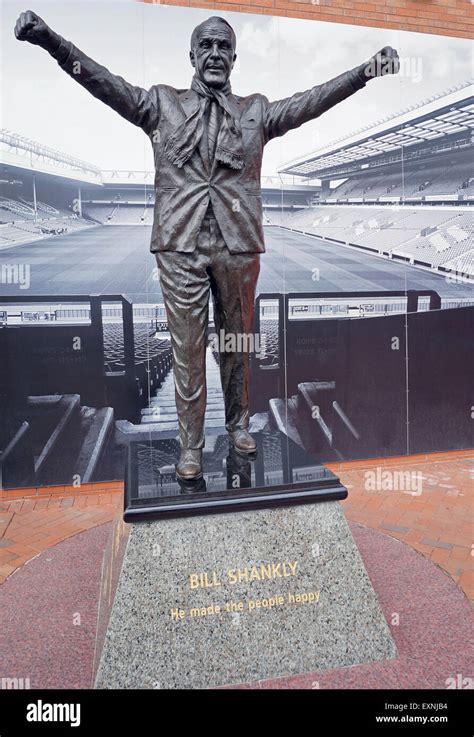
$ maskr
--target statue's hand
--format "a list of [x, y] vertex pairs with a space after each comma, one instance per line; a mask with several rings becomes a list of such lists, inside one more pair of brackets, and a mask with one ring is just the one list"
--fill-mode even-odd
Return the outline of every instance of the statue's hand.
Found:
[[364, 64], [361, 67], [363, 76], [367, 79], [384, 76], [390, 74], [397, 74], [400, 68], [400, 64], [398, 54], [396, 50], [389, 46], [382, 49]]
[[52, 51], [59, 46], [60, 38], [45, 22], [42, 18], [32, 11], [28, 10], [20, 15], [16, 23], [14, 31], [16, 38], [21, 41], [27, 41], [30, 43], [41, 46], [49, 51]]

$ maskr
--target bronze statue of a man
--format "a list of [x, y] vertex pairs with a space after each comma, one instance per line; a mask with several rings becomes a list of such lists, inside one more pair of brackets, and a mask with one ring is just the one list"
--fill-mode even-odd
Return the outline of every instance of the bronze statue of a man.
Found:
[[[151, 251], [156, 254], [172, 344], [175, 393], [182, 448], [176, 474], [187, 481], [201, 477], [206, 399], [205, 359], [210, 292], [213, 298], [215, 326], [219, 334], [246, 335], [251, 331], [260, 254], [265, 251], [262, 221], [262, 206], [260, 182], [263, 148], [268, 141], [315, 118], [365, 86], [368, 79], [399, 71], [397, 51], [387, 46], [367, 62], [319, 86], [272, 103], [259, 92], [243, 98], [232, 93], [229, 79], [236, 57], [236, 38], [233, 29], [223, 18], [212, 16], [192, 31], [190, 59], [195, 71], [190, 89], [177, 89], [160, 83], [146, 91], [113, 74], [56, 33], [34, 12], [21, 13], [15, 28], [16, 39], [36, 44], [47, 50], [73, 79], [148, 135], [153, 147], [156, 172], [155, 183], [156, 195]], [[255, 443], [249, 432], [249, 353], [243, 352], [220, 352], [220, 371], [225, 403], [226, 427], [235, 450], [243, 454], [255, 452]]]

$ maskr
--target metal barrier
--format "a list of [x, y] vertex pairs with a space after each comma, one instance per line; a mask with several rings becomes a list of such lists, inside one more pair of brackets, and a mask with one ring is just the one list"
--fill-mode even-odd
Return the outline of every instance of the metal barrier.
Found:
[[[124, 359], [127, 371], [132, 372], [134, 368], [134, 339], [133, 316], [133, 305], [130, 299], [125, 295], [118, 295], [114, 294], [108, 295], [99, 294], [87, 295], [52, 295], [30, 296], [24, 294], [16, 296], [0, 296], [1, 305], [14, 304], [22, 305], [29, 303], [36, 304], [89, 303], [90, 311], [84, 311], [83, 317], [89, 316], [92, 330], [103, 350], [104, 341], [103, 336], [102, 303], [107, 302], [121, 302], [123, 324], [124, 346]], [[56, 320], [49, 323], [52, 327], [64, 325]], [[29, 327], [35, 326], [35, 322], [30, 322]], [[8, 327], [8, 323], [0, 325], [0, 327]], [[60, 315], [63, 319], [67, 316]]]
[[[340, 323], [354, 318], [352, 314], [323, 314], [316, 319], [309, 311], [299, 313], [298, 318], [292, 313], [291, 306], [292, 302], [297, 302], [300, 310], [305, 301], [332, 302], [346, 303], [352, 301], [371, 302], [400, 300], [400, 307], [405, 300], [406, 306], [400, 312], [411, 313], [426, 311], [426, 299], [429, 311], [441, 309], [441, 298], [435, 290], [392, 291], [315, 292], [265, 293], [258, 295], [255, 308], [253, 332], [260, 337], [260, 344], [266, 345], [267, 353], [251, 354], [251, 408], [252, 412], [263, 411], [267, 408], [269, 399], [273, 397], [282, 397], [292, 388], [288, 386], [288, 368], [296, 360], [305, 360], [286, 354], [293, 349], [293, 341], [288, 340], [290, 328], [292, 337], [298, 332], [298, 322], [302, 327], [309, 322], [314, 326], [314, 342], [319, 342], [321, 363], [323, 368], [331, 350], [335, 351], [337, 343], [341, 342]], [[276, 332], [276, 336], [268, 336], [269, 331]], [[364, 317], [371, 313], [364, 312]], [[389, 310], [387, 314], [395, 314]], [[264, 307], [265, 302], [271, 303]]]
[[[313, 317], [304, 308], [309, 299], [333, 299], [335, 294], [261, 294], [258, 300], [254, 328], [272, 334], [272, 360], [263, 361], [257, 356], [251, 356], [251, 414], [269, 411], [276, 422], [299, 435], [306, 447], [322, 460], [365, 458], [447, 450], [472, 447], [473, 433], [470, 413], [474, 359], [472, 338], [474, 323], [474, 306], [465, 305], [451, 309], [440, 309], [440, 297], [434, 292], [419, 291], [406, 294], [407, 311], [360, 319], [339, 315], [329, 318]], [[365, 293], [337, 295], [345, 300], [356, 295], [362, 299], [400, 297], [400, 293]], [[296, 300], [299, 311], [291, 316], [292, 300]]]
[[[76, 304], [89, 303], [90, 324], [67, 325], [62, 321], [31, 322], [14, 325], [0, 325], [0, 329], [13, 337], [13, 331], [24, 331], [25, 338], [28, 330], [32, 346], [37, 330], [39, 339], [44, 330], [52, 331], [47, 335], [54, 336], [57, 330], [59, 335], [64, 336], [66, 330], [71, 337], [75, 335], [86, 340], [89, 352], [87, 361], [83, 368], [84, 372], [83, 392], [85, 400], [94, 406], [105, 406], [107, 397], [106, 380], [110, 374], [105, 368], [104, 337], [102, 305], [108, 302], [120, 302], [122, 310], [123, 340], [123, 355], [124, 371], [120, 373], [124, 377], [126, 387], [132, 391], [136, 384], [135, 349], [133, 314], [133, 306], [131, 301], [126, 295], [116, 294], [103, 294], [81, 295], [1, 296], [0, 303], [5, 306], [19, 304], [49, 305], [71, 303]], [[15, 340], [6, 340], [7, 358], [14, 368], [22, 356], [28, 354], [28, 345], [23, 341]], [[55, 355], [54, 345], [49, 351], [48, 361], [53, 365], [56, 358], [59, 366], [62, 358], [65, 366], [64, 386], [67, 386], [67, 369], [72, 370], [78, 373], [81, 368], [76, 366], [72, 369], [72, 349], [63, 349], [63, 355]], [[13, 369], [13, 375], [5, 377], [9, 383], [12, 379], [16, 383], [16, 377]], [[52, 389], [61, 392], [61, 386]]]

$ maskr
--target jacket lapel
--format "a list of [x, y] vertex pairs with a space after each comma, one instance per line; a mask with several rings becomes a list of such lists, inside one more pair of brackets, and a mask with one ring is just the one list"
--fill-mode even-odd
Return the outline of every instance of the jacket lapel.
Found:
[[[194, 90], [189, 89], [181, 96], [178, 99], [184, 118], [185, 119], [200, 106], [200, 99], [198, 94]], [[208, 173], [212, 174], [217, 164], [215, 157], [211, 163], [208, 158], [207, 133], [207, 125], [202, 139], [198, 146], [200, 157], [203, 165]], [[229, 105], [232, 110], [236, 120], [240, 120], [243, 108], [238, 99], [232, 93], [228, 98]]]
[[[193, 90], [189, 89], [182, 97], [178, 98], [183, 115], [184, 120], [185, 119], [200, 106], [200, 99], [198, 94]], [[197, 147], [201, 160], [202, 164], [206, 171], [209, 171], [209, 163], [207, 157], [207, 145], [203, 148], [203, 144], [208, 142], [201, 140]]]

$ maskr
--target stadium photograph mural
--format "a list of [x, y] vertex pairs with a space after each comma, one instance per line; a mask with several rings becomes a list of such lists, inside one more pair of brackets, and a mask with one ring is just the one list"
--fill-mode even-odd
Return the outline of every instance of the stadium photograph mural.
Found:
[[[239, 123], [246, 143], [259, 139], [260, 100], [266, 100], [265, 133], [262, 169], [247, 163], [246, 184], [221, 210], [219, 168], [204, 200], [214, 206], [215, 250], [223, 236], [230, 250], [234, 230], [241, 238], [223, 269], [232, 289], [254, 269], [255, 308], [246, 308], [251, 323], [241, 333], [225, 326], [217, 264], [204, 294], [199, 409], [186, 433], [174, 385], [182, 364], [166, 293], [180, 263], [149, 252], [177, 234], [167, 232], [166, 211], [183, 211], [180, 227], [188, 239], [207, 215], [153, 158], [153, 127], [145, 91], [160, 84], [163, 119], [166, 90], [187, 91], [194, 73], [189, 56], [190, 32], [210, 16], [208, 11], [119, 2], [114, 5], [114, 33], [103, 34], [110, 3], [39, 2], [12, 33], [25, 8], [17, 2], [5, 3], [2, 26], [3, 128], [0, 132], [0, 401], [0, 489], [123, 480], [129, 448], [133, 443], [147, 483], [165, 485], [176, 478], [176, 464], [183, 446], [202, 451], [202, 472], [210, 490], [226, 488], [231, 462], [227, 454], [226, 432], [252, 452], [255, 432], [268, 439], [259, 454], [269, 474], [284, 450], [270, 441], [277, 430], [295, 450], [295, 474], [325, 476], [324, 462], [396, 456], [472, 447], [472, 337], [474, 302], [472, 129], [474, 117], [468, 40], [284, 18], [224, 13], [237, 36], [237, 56], [231, 78], [233, 100], [257, 96]], [[246, 231], [235, 227], [242, 215], [263, 217], [258, 244], [246, 245]], [[249, 398], [233, 425], [230, 418], [236, 387], [248, 383]], [[187, 355], [200, 351], [187, 314], [180, 324], [188, 336]], [[220, 150], [240, 160], [231, 128]], [[43, 20], [57, 36], [27, 37]], [[228, 274], [241, 258], [240, 277], [232, 283]], [[189, 160], [203, 155], [198, 147], [187, 152]], [[186, 159], [176, 170], [186, 175]], [[243, 355], [238, 366], [228, 356]], [[202, 417], [207, 440], [202, 447]], [[300, 100], [318, 84], [318, 92]]]

